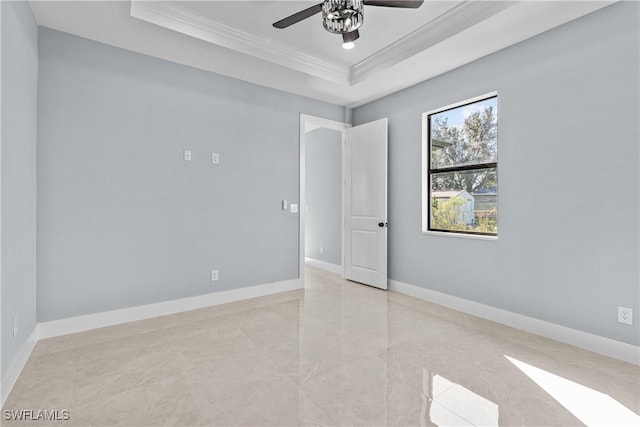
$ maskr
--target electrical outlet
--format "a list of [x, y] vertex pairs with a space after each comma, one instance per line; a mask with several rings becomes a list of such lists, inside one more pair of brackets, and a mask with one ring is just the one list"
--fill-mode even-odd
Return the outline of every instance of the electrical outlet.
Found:
[[186, 161], [191, 161], [192, 159], [192, 154], [191, 150], [184, 150], [183, 157], [185, 162]]
[[219, 164], [220, 162], [220, 154], [218, 153], [212, 153], [212, 158], [211, 156], [212, 164]]
[[287, 200], [282, 200], [281, 207], [283, 211], [287, 211], [288, 209], [288, 204]]
[[217, 270], [211, 270], [211, 281], [218, 281], [219, 279], [219, 271]]
[[623, 324], [632, 325], [633, 323], [633, 311], [631, 308], [623, 307], [618, 306], [618, 322]]
[[13, 337], [17, 337], [19, 332], [18, 325], [18, 318], [16, 315], [13, 319]]
[[298, 211], [298, 205], [293, 203], [289, 205], [290, 209], [290, 213], [297, 213]]

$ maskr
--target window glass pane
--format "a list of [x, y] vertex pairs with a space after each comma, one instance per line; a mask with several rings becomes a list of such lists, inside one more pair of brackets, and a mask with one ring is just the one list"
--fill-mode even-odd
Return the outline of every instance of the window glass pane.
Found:
[[430, 230], [456, 231], [497, 234], [497, 173], [495, 168], [455, 172], [435, 173], [431, 175], [431, 209]]
[[497, 97], [488, 99], [462, 106], [429, 116], [431, 151], [431, 169], [446, 167], [468, 165], [497, 162]]

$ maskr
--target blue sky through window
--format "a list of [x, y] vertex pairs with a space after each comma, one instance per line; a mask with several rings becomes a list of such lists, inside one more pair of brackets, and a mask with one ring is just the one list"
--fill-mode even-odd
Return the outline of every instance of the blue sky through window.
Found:
[[494, 97], [489, 99], [449, 110], [433, 115], [432, 118], [448, 118], [448, 125], [459, 127], [464, 123], [464, 119], [471, 114], [477, 111], [480, 111], [489, 106], [494, 107], [494, 113], [497, 109], [497, 98]]

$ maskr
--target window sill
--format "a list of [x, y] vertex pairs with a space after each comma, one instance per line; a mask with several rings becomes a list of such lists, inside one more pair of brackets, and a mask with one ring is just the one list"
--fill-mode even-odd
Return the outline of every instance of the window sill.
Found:
[[441, 236], [458, 238], [467, 239], [479, 240], [494, 241], [498, 241], [498, 236], [481, 235], [477, 235], [461, 233], [454, 233], [435, 231], [424, 231], [423, 229], [422, 234], [427, 235]]

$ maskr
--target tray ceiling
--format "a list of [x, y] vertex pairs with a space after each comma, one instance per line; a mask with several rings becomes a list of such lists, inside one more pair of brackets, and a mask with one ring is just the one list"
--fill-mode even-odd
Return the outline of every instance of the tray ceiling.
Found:
[[364, 22], [355, 48], [348, 51], [341, 48], [341, 38], [324, 30], [319, 14], [283, 30], [273, 28], [271, 23], [318, 2], [264, 1], [76, 1], [70, 2], [30, 1], [38, 24], [115, 46], [344, 106], [357, 106], [445, 72], [601, 8], [613, 2], [576, 1], [426, 1], [420, 9], [399, 9], [365, 6]]

